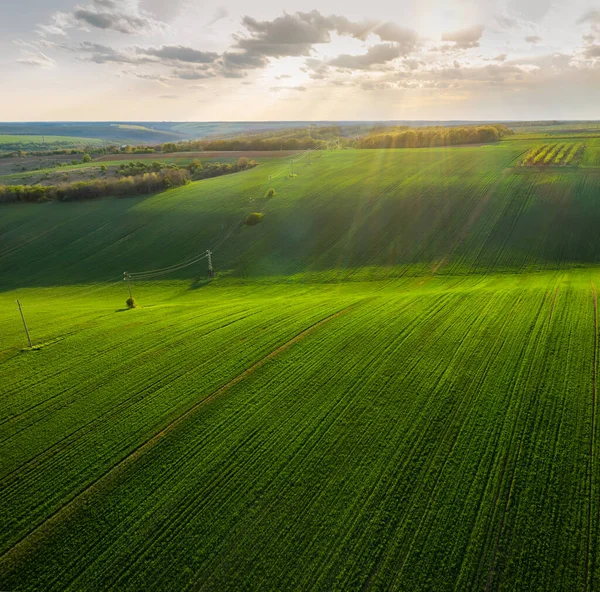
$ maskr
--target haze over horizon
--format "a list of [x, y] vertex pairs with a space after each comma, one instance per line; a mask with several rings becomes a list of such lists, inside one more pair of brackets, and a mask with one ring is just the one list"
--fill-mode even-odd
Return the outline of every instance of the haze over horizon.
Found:
[[249, 6], [239, 2], [204, 4], [192, 1], [116, 0], [25, 0], [18, 5], [5, 6], [0, 21], [0, 63], [11, 90], [0, 95], [0, 121], [192, 121], [491, 120], [576, 120], [600, 118], [600, 10], [591, 0], [576, 0], [568, 5], [537, 0], [472, 1], [466, 0], [404, 0], [392, 8], [380, 0], [368, 4], [346, 3], [342, 13], [334, 1], [282, 6], [272, 0], [261, 0]]

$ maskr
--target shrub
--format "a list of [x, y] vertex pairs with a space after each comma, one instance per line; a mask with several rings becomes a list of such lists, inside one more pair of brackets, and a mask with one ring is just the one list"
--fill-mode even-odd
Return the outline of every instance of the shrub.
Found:
[[104, 165], [101, 165], [100, 170], [104, 175], [106, 173], [108, 169], [106, 165], [102, 164]]
[[276, 194], [275, 190], [272, 188], [271, 188], [266, 192], [265, 197], [266, 198], [271, 198], [275, 196]]
[[92, 162], [92, 159], [90, 155], [88, 154], [84, 154], [82, 158], [82, 163], [88, 163]]
[[130, 297], [126, 300], [126, 303], [127, 307], [131, 309], [136, 307], [136, 303], [134, 298]]
[[261, 222], [265, 214], [257, 212], [253, 212], [246, 217], [243, 223], [243, 224], [248, 226], [252, 226], [256, 225]]

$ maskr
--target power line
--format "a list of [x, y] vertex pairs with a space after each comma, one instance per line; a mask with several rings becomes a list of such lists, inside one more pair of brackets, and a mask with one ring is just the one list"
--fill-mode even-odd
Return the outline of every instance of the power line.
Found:
[[[126, 279], [133, 281], [140, 281], [152, 279], [178, 271], [196, 263], [208, 257], [208, 271], [209, 277], [214, 277], [214, 270], [212, 264], [212, 254], [219, 249], [231, 236], [237, 227], [241, 225], [248, 215], [246, 213], [240, 220], [233, 223], [211, 249], [206, 251], [203, 255], [199, 255], [189, 260], [163, 268], [139, 272], [133, 272], [127, 273]], [[268, 181], [259, 187], [259, 191], [263, 192], [266, 186], [271, 185], [272, 181], [288, 170], [286, 165], [276, 173], [268, 175]], [[290, 159], [293, 175], [293, 164], [303, 159], [305, 156], [310, 155], [311, 150], [307, 150], [299, 157]]]

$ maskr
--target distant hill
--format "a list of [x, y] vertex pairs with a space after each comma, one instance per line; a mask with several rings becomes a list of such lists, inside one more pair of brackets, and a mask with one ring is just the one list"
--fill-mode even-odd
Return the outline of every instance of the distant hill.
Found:
[[[288, 159], [267, 158], [251, 171], [199, 182], [151, 197], [100, 200], [86, 203], [23, 204], [3, 207], [0, 219], [0, 274], [2, 285], [62, 284], [106, 279], [127, 271], [139, 271], [172, 265], [222, 243], [215, 253], [216, 268], [238, 275], [262, 276], [317, 272], [335, 276], [367, 273], [377, 277], [427, 271], [446, 273], [556, 269], [597, 263], [600, 257], [597, 229], [600, 224], [600, 168], [516, 167], [529, 145], [521, 142], [508, 142], [490, 146], [400, 150], [326, 151], [321, 158], [304, 159], [295, 164], [296, 177], [288, 178]], [[251, 211], [263, 211], [264, 220], [254, 228], [238, 228], [235, 224]], [[193, 267], [177, 273], [190, 278], [202, 271]], [[272, 184], [277, 195], [266, 202], [261, 199]], [[586, 151], [597, 154], [600, 146], [590, 144]], [[268, 175], [284, 170], [270, 185]]]

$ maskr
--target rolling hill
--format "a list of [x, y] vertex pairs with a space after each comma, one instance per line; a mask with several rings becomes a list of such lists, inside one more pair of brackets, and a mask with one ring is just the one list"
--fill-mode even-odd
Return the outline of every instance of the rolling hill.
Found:
[[[536, 143], [518, 140], [495, 145], [411, 150], [337, 151], [297, 158], [291, 178], [289, 161], [265, 156], [253, 170], [202, 181], [152, 196], [71, 203], [4, 205], [0, 210], [0, 506], [0, 589], [39, 590], [592, 590], [600, 585], [599, 529], [600, 489], [597, 388], [600, 185], [596, 143], [588, 142], [583, 166], [517, 166]], [[127, 309], [123, 270], [140, 274], [188, 261], [194, 262], [170, 273], [154, 272], [131, 284], [138, 308]], [[28, 348], [14, 299], [22, 303], [35, 347]], [[218, 277], [207, 280], [204, 251], [211, 248]], [[249, 228], [239, 222], [250, 212], [264, 212], [261, 223]]]
[[[276, 158], [265, 159], [255, 170], [222, 178], [207, 180], [151, 197], [65, 204], [21, 205], [2, 208], [0, 270], [3, 285], [61, 285], [104, 280], [125, 271], [142, 271], [173, 265], [215, 246], [231, 227], [248, 212], [263, 209], [266, 217], [258, 228], [236, 228], [215, 254], [215, 264], [222, 272], [253, 277], [319, 272], [323, 277], [370, 273], [375, 277], [427, 273], [462, 273], [500, 271], [517, 272], [594, 265], [600, 254], [600, 246], [595, 239], [600, 217], [597, 195], [600, 189], [600, 169], [569, 167], [528, 168], [515, 166], [527, 147], [515, 142], [494, 146], [450, 149], [346, 151], [304, 158], [294, 166], [298, 177], [290, 178], [284, 172], [269, 184], [269, 176], [290, 166]], [[265, 202], [261, 199], [272, 184], [277, 196]], [[198, 269], [182, 271], [179, 277], [194, 277]]]

